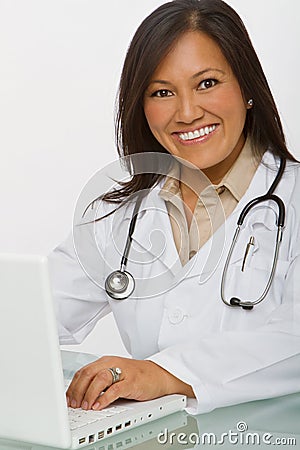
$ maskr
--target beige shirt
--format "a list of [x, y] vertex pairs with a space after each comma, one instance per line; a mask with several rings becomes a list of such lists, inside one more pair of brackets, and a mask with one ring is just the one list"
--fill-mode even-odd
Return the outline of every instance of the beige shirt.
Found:
[[208, 240], [217, 229], [224, 223], [226, 218], [231, 214], [248, 188], [258, 166], [259, 162], [254, 156], [251, 147], [251, 143], [247, 140], [239, 156], [231, 168], [217, 186], [207, 182], [205, 188], [200, 192], [196, 206], [193, 215], [190, 227], [188, 225], [180, 188], [180, 179], [179, 170], [177, 167], [177, 174], [168, 176], [160, 192], [160, 196], [165, 200], [172, 228], [175, 243], [182, 265], [186, 264]]

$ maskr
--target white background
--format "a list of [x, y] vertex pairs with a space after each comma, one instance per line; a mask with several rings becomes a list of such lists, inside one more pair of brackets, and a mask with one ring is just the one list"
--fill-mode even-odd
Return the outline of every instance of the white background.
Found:
[[[0, 138], [1, 160], [0, 195], [1, 214], [0, 251], [7, 252], [48, 254], [71, 230], [73, 210], [80, 191], [94, 172], [116, 158], [113, 120], [114, 104], [120, 72], [127, 47], [134, 32], [142, 19], [164, 1], [156, 0], [41, 0], [0, 0]], [[300, 35], [299, 18], [300, 8], [298, 0], [230, 0], [229, 4], [233, 6], [243, 18], [263, 66], [281, 114], [291, 151], [300, 158], [300, 127], [298, 123], [300, 99], [299, 66]], [[126, 354], [111, 316], [102, 321], [91, 335], [75, 349], [100, 354]]]

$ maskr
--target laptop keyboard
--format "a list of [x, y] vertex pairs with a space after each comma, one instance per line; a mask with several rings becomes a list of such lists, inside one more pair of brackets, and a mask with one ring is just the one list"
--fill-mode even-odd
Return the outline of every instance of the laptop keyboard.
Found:
[[100, 421], [105, 418], [111, 417], [122, 412], [130, 410], [132, 408], [121, 406], [114, 406], [98, 411], [88, 410], [68, 408], [70, 427], [71, 431], [91, 423]]
[[[70, 407], [68, 409], [69, 420], [70, 428], [72, 431], [88, 424], [101, 421], [101, 419], [107, 418], [131, 409], [133, 408], [117, 405], [115, 406], [111, 406], [100, 411], [84, 410], [80, 408], [74, 409]], [[67, 388], [71, 381], [70, 379], [65, 379], [65, 391]]]

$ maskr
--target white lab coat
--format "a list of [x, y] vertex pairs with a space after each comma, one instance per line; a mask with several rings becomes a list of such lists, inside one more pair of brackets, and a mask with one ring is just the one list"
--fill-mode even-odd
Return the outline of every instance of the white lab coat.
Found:
[[[286, 223], [274, 280], [266, 299], [251, 311], [225, 306], [220, 297], [221, 275], [239, 214], [248, 201], [267, 192], [277, 174], [278, 161], [267, 151], [249, 187], [235, 210], [215, 234], [183, 268], [179, 261], [165, 204], [158, 194], [160, 187], [154, 188], [143, 201], [137, 221], [127, 270], [136, 278], [136, 290], [131, 298], [121, 301], [110, 299], [103, 288], [106, 275], [119, 268], [133, 207], [129, 205], [101, 221], [75, 228], [76, 254], [71, 236], [49, 256], [50, 266], [61, 344], [72, 344], [81, 342], [103, 316], [112, 311], [127, 351], [135, 358], [152, 360], [193, 387], [197, 401], [190, 402], [188, 411], [192, 413], [207, 412], [218, 407], [300, 391], [300, 165], [289, 162], [276, 192], [286, 205]], [[258, 298], [266, 283], [273, 257], [276, 232], [276, 206], [271, 202], [256, 207], [249, 215], [232, 257], [226, 281], [225, 297], [238, 296], [244, 300]], [[247, 263], [246, 271], [241, 273], [241, 263], [250, 234], [255, 237], [255, 248]], [[100, 204], [99, 217], [112, 206]]]

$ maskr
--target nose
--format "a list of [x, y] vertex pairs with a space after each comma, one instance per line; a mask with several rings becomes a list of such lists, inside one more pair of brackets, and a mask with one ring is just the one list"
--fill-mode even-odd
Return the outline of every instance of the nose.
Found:
[[189, 124], [200, 118], [202, 118], [204, 114], [204, 110], [200, 103], [200, 99], [194, 92], [187, 94], [178, 97], [176, 116], [175, 118], [177, 122], [181, 122]]

